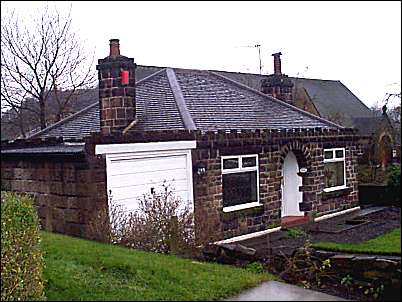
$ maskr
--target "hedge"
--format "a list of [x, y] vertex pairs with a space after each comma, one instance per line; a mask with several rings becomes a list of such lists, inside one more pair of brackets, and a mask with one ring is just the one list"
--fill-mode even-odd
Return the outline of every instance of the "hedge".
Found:
[[401, 169], [400, 165], [393, 165], [388, 169], [387, 174], [387, 185], [388, 183], [390, 193], [394, 200], [396, 204], [400, 206], [401, 200]]
[[1, 192], [1, 301], [45, 300], [42, 274], [44, 265], [43, 256], [40, 247], [39, 227], [37, 214], [36, 210], [33, 206], [31, 198], [25, 195], [18, 195], [14, 193], [6, 192]]

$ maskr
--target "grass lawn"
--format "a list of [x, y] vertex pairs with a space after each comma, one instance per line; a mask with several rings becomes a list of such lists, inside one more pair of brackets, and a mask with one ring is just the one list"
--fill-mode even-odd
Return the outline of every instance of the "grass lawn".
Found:
[[389, 232], [370, 240], [363, 242], [354, 244], [326, 242], [322, 242], [314, 243], [313, 247], [322, 249], [338, 251], [350, 252], [367, 253], [390, 254], [401, 254], [401, 229], [397, 228]]
[[258, 273], [230, 266], [211, 263], [204, 263], [181, 258], [171, 255], [165, 255], [132, 250], [125, 248], [47, 232], [41, 232], [42, 242], [46, 266], [44, 272], [44, 277], [47, 281], [45, 289], [48, 300], [194, 300], [215, 300], [225, 298], [267, 280], [275, 278], [267, 273]]

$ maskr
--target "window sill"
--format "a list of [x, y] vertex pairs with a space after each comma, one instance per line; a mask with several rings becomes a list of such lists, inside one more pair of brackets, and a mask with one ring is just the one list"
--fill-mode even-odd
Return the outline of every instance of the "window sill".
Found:
[[344, 185], [342, 186], [327, 188], [323, 189], [324, 192], [330, 192], [342, 190], [348, 188]]
[[262, 204], [258, 202], [250, 202], [252, 203], [247, 203], [233, 206], [225, 207], [223, 208], [223, 212], [225, 213], [237, 211], [245, 209], [253, 208], [262, 206]]
[[354, 190], [350, 187], [341, 187], [343, 188], [338, 188], [330, 190], [324, 190], [322, 193], [322, 200], [326, 200], [328, 199], [335, 198], [347, 195]]

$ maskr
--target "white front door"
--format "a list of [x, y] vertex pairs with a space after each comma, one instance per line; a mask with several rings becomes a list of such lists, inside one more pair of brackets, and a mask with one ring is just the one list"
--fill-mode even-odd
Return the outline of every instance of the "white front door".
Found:
[[302, 178], [296, 174], [299, 172], [299, 168], [296, 157], [293, 152], [289, 152], [284, 161], [282, 175], [283, 175], [282, 194], [282, 208], [281, 213], [282, 213], [281, 217], [288, 216], [302, 216], [305, 214], [299, 210], [299, 203], [302, 202], [302, 192], [299, 192], [299, 188], [302, 184]]

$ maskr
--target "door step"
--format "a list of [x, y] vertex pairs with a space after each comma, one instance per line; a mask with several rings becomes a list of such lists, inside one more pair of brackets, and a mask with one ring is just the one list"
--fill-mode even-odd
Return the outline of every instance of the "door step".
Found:
[[281, 218], [281, 226], [284, 227], [291, 227], [305, 224], [309, 222], [309, 217], [307, 216], [286, 216]]

